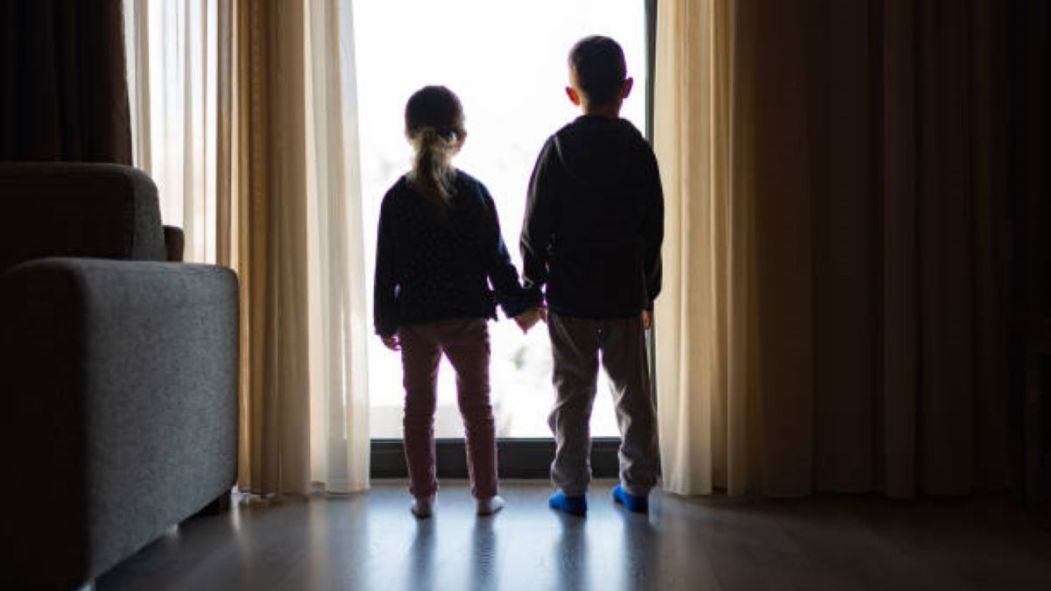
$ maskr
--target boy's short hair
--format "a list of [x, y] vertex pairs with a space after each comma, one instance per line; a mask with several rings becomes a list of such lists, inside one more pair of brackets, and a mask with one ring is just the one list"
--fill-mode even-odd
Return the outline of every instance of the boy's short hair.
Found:
[[575, 71], [580, 88], [591, 102], [598, 105], [613, 103], [618, 99], [626, 77], [626, 62], [622, 48], [615, 40], [604, 36], [588, 36], [577, 42], [569, 52], [569, 65]]

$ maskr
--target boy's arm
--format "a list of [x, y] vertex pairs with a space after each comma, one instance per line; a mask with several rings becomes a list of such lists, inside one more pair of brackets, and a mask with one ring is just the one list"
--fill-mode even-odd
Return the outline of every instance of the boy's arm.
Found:
[[642, 231], [645, 246], [644, 261], [644, 270], [647, 283], [647, 309], [652, 311], [654, 302], [660, 292], [662, 280], [661, 249], [664, 232], [664, 206], [663, 193], [658, 164], [651, 148], [647, 143], [645, 152], [644, 183], [646, 195], [646, 205]]
[[482, 186], [482, 196], [490, 218], [488, 226], [492, 232], [489, 245], [487, 273], [494, 290], [497, 302], [509, 318], [516, 317], [527, 310], [540, 304], [540, 295], [538, 291], [525, 289], [520, 285], [518, 272], [511, 260], [503, 238], [494, 201], [486, 188]]
[[548, 250], [554, 233], [555, 209], [554, 171], [552, 167], [552, 160], [556, 158], [554, 141], [550, 138], [545, 144], [539, 156], [532, 173], [529, 185], [525, 215], [520, 240], [520, 249], [523, 260], [523, 277], [526, 288], [539, 290], [547, 281]]
[[385, 199], [381, 208], [377, 235], [378, 235], [374, 281], [374, 324], [376, 334], [382, 337], [388, 337], [396, 333], [399, 325], [398, 314], [398, 308], [396, 299], [397, 277], [395, 270], [396, 253], [396, 241], [393, 232], [389, 201]]

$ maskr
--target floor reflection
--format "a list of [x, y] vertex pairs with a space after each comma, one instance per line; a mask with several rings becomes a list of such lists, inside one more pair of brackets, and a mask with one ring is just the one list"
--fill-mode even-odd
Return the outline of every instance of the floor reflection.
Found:
[[659, 557], [658, 545], [659, 538], [649, 515], [632, 513], [618, 507], [622, 523], [621, 546], [620, 557], [622, 577], [621, 584], [622, 589], [634, 591], [646, 589], [661, 589], [660, 569], [656, 567]]
[[436, 574], [434, 560], [437, 542], [437, 521], [434, 517], [429, 519], [415, 520], [416, 533], [409, 551], [409, 571], [405, 583], [405, 591], [429, 591], [436, 588], [435, 583]]
[[555, 544], [553, 562], [556, 567], [552, 571], [556, 578], [552, 583], [552, 588], [562, 591], [572, 591], [591, 588], [588, 564], [587, 518], [576, 517], [560, 513], [553, 513], [560, 522], [561, 528], [557, 544]]
[[471, 589], [484, 590], [498, 588], [499, 556], [498, 536], [494, 528], [494, 524], [500, 516], [480, 517], [476, 520], [471, 536], [472, 561], [470, 565], [470, 573]]

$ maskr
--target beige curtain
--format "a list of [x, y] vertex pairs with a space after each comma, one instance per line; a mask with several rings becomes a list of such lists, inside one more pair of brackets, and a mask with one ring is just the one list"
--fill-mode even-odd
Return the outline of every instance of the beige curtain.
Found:
[[958, 2], [891, 0], [849, 3], [809, 0], [765, 3], [754, 0], [671, 0], [659, 3], [655, 141], [667, 192], [666, 290], [657, 308], [658, 389], [665, 488], [683, 494], [760, 492], [781, 497], [816, 491], [882, 491], [892, 496], [965, 493], [977, 488], [1001, 488], [1010, 484], [1008, 389], [1005, 368], [1004, 302], [1005, 236], [1002, 112], [1003, 9], [992, 0]]
[[[158, 181], [166, 211], [195, 211], [179, 220], [201, 248], [192, 250], [196, 259], [213, 259], [238, 271], [241, 291], [241, 360], [239, 488], [257, 494], [358, 491], [368, 487], [368, 408], [365, 351], [366, 329], [354, 71], [352, 14], [348, 0], [188, 0], [159, 4], [129, 0], [128, 39], [137, 39], [139, 56], [175, 56], [129, 68], [137, 82], [132, 98], [153, 125], [135, 124], [137, 153]], [[166, 71], [174, 59], [178, 75]], [[158, 130], [179, 129], [178, 135]]]
[[367, 488], [369, 443], [365, 342], [366, 329], [353, 66], [352, 17], [349, 1], [319, 0], [273, 3], [262, 0], [238, 0], [234, 9], [236, 72], [234, 129], [238, 216], [237, 267], [241, 273], [245, 332], [244, 336], [241, 487], [257, 493], [310, 492], [312, 482], [331, 492], [348, 492]]
[[749, 188], [744, 175], [748, 136], [739, 114], [748, 107], [740, 102], [742, 81], [733, 75], [742, 57], [734, 50], [735, 28], [732, 1], [714, 0], [659, 3], [654, 134], [666, 194], [666, 236], [663, 254], [664, 288], [656, 309], [658, 404], [665, 490], [683, 493], [710, 493], [719, 485], [734, 494], [744, 492], [749, 481], [746, 454], [755, 449], [758, 430], [747, 425], [756, 416], [754, 348], [750, 327], [755, 321], [751, 260], [754, 243]]

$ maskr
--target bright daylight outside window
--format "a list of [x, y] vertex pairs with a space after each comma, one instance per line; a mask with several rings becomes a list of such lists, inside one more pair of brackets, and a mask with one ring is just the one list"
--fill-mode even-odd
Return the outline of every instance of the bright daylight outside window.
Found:
[[[466, 113], [467, 142], [454, 164], [487, 184], [497, 204], [504, 239], [519, 271], [521, 266], [518, 243], [529, 177], [538, 152], [547, 136], [578, 115], [562, 91], [567, 82], [567, 52], [575, 41], [589, 34], [609, 35], [619, 41], [626, 52], [629, 74], [635, 78], [635, 89], [621, 113], [641, 130], [645, 129], [646, 96], [645, 4], [644, 0], [540, 0], [518, 1], [468, 0], [357, 0], [354, 7], [366, 254], [370, 314], [377, 219], [385, 190], [410, 167], [412, 151], [404, 136], [403, 108], [410, 93], [427, 84], [445, 84], [460, 96]], [[492, 399], [498, 437], [551, 437], [545, 421], [555, 394], [551, 382], [551, 354], [545, 325], [539, 323], [526, 337], [501, 312], [501, 321], [490, 323]], [[400, 438], [403, 395], [399, 354], [388, 351], [374, 335], [368, 340], [372, 438]], [[462, 438], [462, 427], [456, 404], [454, 371], [444, 359], [440, 369], [436, 437]], [[592, 436], [614, 436], [618, 433], [605, 375], [601, 375], [592, 424]]]

